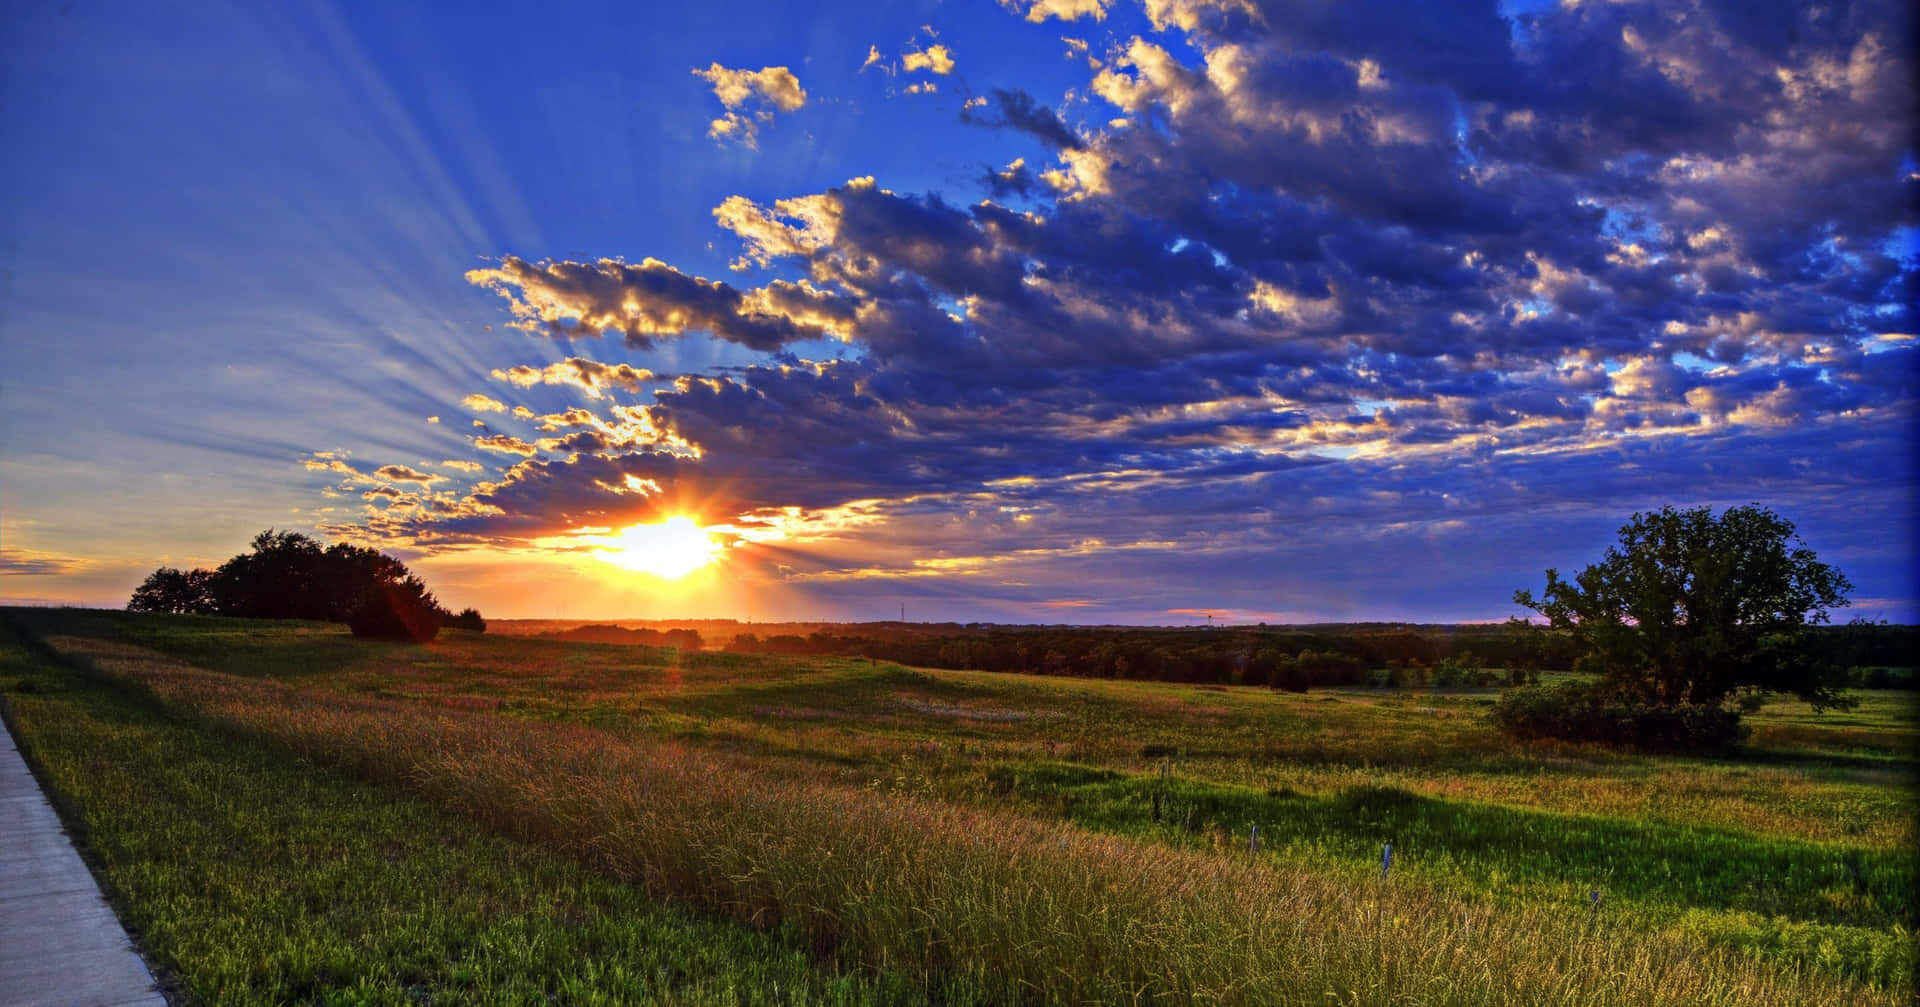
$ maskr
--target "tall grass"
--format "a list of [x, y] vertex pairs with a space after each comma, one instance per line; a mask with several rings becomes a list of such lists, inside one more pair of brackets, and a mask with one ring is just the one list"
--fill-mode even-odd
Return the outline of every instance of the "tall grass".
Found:
[[[96, 684], [21, 647], [0, 624], [0, 712], [44, 781], [174, 1004], [543, 1005], [679, 1004], [712, 1007], [876, 1007], [924, 1002], [924, 993], [900, 980], [826, 970], [762, 933], [673, 907], [562, 853], [494, 834], [400, 789], [353, 780], [133, 700], [110, 684]], [[12, 952], [0, 923], [0, 959]]]
[[839, 961], [906, 975], [935, 997], [958, 986], [1007, 1002], [1746, 1004], [1891, 1003], [1884, 991], [1774, 967], [1674, 935], [1646, 935], [1547, 907], [1497, 907], [1402, 881], [1363, 885], [1255, 858], [1186, 851], [986, 810], [790, 778], [775, 781], [700, 748], [613, 737], [591, 729], [334, 695], [205, 672], [133, 650], [86, 640], [53, 640], [57, 647], [173, 707], [298, 755], [384, 782], [403, 784], [491, 828], [564, 850], [656, 892], [779, 932]]

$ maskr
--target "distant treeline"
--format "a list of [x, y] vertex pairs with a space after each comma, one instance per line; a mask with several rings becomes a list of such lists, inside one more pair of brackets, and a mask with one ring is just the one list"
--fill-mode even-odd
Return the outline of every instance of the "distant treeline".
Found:
[[[1492, 625], [1396, 627], [1387, 626], [1267, 627], [1196, 629], [1101, 627], [940, 627], [943, 632], [861, 626], [858, 634], [735, 635], [725, 648], [731, 652], [864, 657], [924, 667], [1214, 684], [1262, 685], [1286, 689], [1377, 684], [1403, 686], [1465, 686], [1524, 683], [1542, 671], [1572, 669], [1578, 655], [1570, 636], [1516, 621]], [[1920, 627], [1859, 624], [1815, 629], [1816, 641], [1840, 665], [1863, 668], [1861, 685], [1896, 688], [1913, 677], [1871, 672], [1871, 668], [1912, 666]]]
[[760, 639], [750, 634], [736, 635], [727, 648], [734, 652], [858, 656], [928, 667], [1211, 684], [1262, 685], [1288, 689], [1375, 684], [1465, 686], [1525, 680], [1542, 668], [1569, 667], [1574, 656], [1566, 636], [1519, 624], [1511, 626], [1422, 628], [1268, 627], [1223, 629], [1097, 628], [992, 628], [935, 634], [907, 631], [890, 633], [781, 635]]
[[337, 622], [347, 624], [356, 636], [423, 641], [432, 639], [442, 626], [483, 631], [486, 624], [478, 611], [470, 607], [456, 615], [440, 605], [430, 590], [400, 561], [369, 548], [340, 543], [325, 547], [303, 534], [269, 529], [252, 539], [250, 551], [235, 556], [214, 569], [181, 570], [165, 567], [156, 570], [134, 591], [127, 608], [134, 611]]
[[566, 630], [533, 634], [538, 638], [580, 642], [673, 647], [688, 651], [697, 651], [703, 648], [702, 634], [692, 629], [674, 629], [663, 631], [644, 628], [632, 629], [610, 624], [590, 624]]
[[[1365, 685], [1456, 687], [1516, 684], [1533, 680], [1540, 671], [1573, 669], [1578, 654], [1571, 636], [1526, 623], [1468, 625], [1339, 624], [1310, 626], [1203, 628], [1084, 627], [895, 622], [834, 625], [809, 633], [787, 632], [764, 636], [738, 631], [739, 623], [704, 621], [729, 653], [861, 657], [923, 667], [1214, 684], [1260, 685], [1283, 689]], [[1815, 648], [1840, 666], [1856, 668], [1855, 684], [1870, 688], [1911, 688], [1920, 627], [1859, 623], [1813, 628]], [[540, 638], [700, 650], [706, 640], [692, 628], [634, 628], [602, 623], [536, 633]], [[780, 629], [800, 628], [808, 624], [781, 624]]]

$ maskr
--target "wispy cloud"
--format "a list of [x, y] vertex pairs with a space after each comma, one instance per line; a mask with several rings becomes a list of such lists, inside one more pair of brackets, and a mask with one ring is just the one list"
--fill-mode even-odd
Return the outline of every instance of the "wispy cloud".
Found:
[[33, 550], [8, 547], [0, 549], [0, 573], [15, 576], [63, 576], [83, 572], [92, 565], [91, 561], [83, 558]]

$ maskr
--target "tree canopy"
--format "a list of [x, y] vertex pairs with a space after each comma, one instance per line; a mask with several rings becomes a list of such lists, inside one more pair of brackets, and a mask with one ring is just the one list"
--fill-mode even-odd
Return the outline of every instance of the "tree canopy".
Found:
[[428, 640], [444, 625], [484, 630], [480, 613], [470, 608], [455, 616], [440, 605], [422, 581], [396, 559], [369, 548], [340, 543], [325, 547], [303, 534], [269, 529], [253, 538], [250, 551], [233, 557], [216, 569], [183, 571], [164, 567], [154, 572], [134, 591], [128, 610], [340, 622], [348, 624], [356, 635], [399, 639]]
[[1846, 605], [1850, 584], [1840, 572], [1824, 563], [1796, 536], [1793, 524], [1762, 506], [1733, 506], [1716, 516], [1709, 507], [1635, 514], [1600, 561], [1566, 581], [1550, 568], [1544, 593], [1537, 599], [1527, 589], [1516, 592], [1514, 602], [1545, 616], [1553, 628], [1570, 632], [1582, 651], [1576, 668], [1600, 673], [1611, 690], [1651, 706], [1716, 705], [1741, 688], [1794, 694], [1822, 708], [1846, 705], [1844, 669], [1808, 645], [1808, 627], [1827, 622], [1827, 609]]

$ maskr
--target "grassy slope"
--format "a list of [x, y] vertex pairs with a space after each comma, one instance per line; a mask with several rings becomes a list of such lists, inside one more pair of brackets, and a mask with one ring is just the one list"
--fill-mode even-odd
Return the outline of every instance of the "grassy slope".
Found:
[[405, 795], [356, 783], [179, 721], [116, 689], [49, 661], [0, 629], [0, 685], [13, 731], [35, 759], [154, 965], [173, 992], [190, 1002], [517, 1003], [867, 1003], [909, 1000], [898, 987], [887, 997], [870, 981], [822, 973], [800, 954], [744, 928], [698, 919], [650, 900], [637, 890], [530, 844], [500, 838]]
[[[1140, 683], [1063, 681], [959, 672], [926, 673], [861, 662], [700, 655], [683, 662], [653, 649], [500, 640], [457, 634], [429, 649], [358, 645], [333, 628], [185, 619], [131, 620], [113, 613], [27, 613], [43, 631], [132, 640], [226, 672], [289, 678], [343, 694], [391, 698], [436, 709], [496, 709], [524, 718], [592, 723], [634, 738], [666, 736], [750, 759], [754, 773], [810, 785], [824, 781], [1038, 816], [1190, 849], [1244, 847], [1246, 826], [1262, 824], [1269, 855], [1357, 882], [1388, 837], [1400, 850], [1399, 873], [1470, 899], [1568, 911], [1602, 889], [1604, 921], [1632, 932], [1704, 936], [1784, 964], [1871, 978], [1894, 990], [1912, 982], [1914, 717], [1910, 697], [1877, 696], [1842, 723], [1787, 706], [1756, 716], [1761, 746], [1746, 761], [1649, 760], [1581, 750], [1515, 750], [1478, 723], [1479, 696], [1297, 696]], [[1171, 761], [1167, 783], [1154, 770]]]

